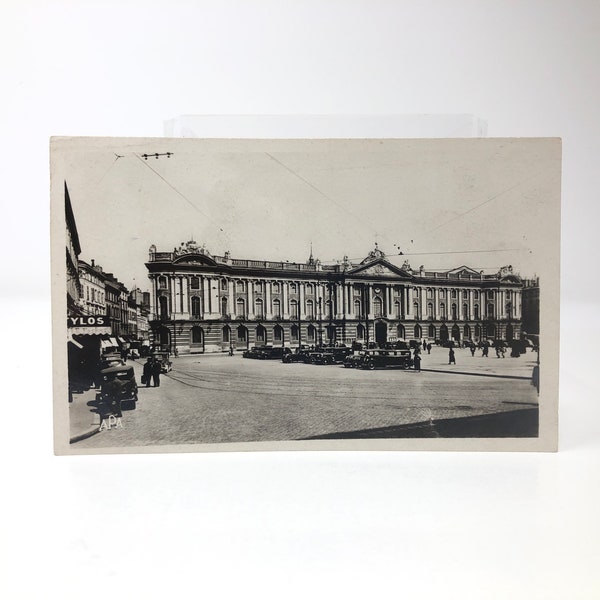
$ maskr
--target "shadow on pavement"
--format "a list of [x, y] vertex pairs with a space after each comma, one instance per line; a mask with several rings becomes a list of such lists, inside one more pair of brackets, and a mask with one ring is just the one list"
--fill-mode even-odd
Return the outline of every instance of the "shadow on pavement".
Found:
[[508, 438], [539, 437], [539, 412], [537, 408], [527, 409], [485, 415], [439, 420], [433, 420], [419, 423], [345, 432], [339, 432], [302, 438], [304, 440], [343, 439], [429, 438]]

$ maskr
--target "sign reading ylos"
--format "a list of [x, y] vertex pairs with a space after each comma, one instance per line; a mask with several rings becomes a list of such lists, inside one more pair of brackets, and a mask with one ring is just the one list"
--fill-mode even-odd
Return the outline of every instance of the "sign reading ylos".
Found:
[[109, 318], [105, 315], [88, 315], [86, 316], [67, 317], [67, 321], [68, 327], [89, 327], [106, 326], [110, 325]]

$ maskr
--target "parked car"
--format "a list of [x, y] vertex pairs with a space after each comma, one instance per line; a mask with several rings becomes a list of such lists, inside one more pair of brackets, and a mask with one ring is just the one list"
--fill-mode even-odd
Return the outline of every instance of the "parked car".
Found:
[[363, 369], [387, 368], [388, 367], [406, 369], [412, 367], [414, 363], [409, 349], [397, 349], [395, 350], [381, 349], [376, 350], [368, 350], [363, 353], [360, 365]]
[[275, 347], [263, 347], [258, 350], [257, 355], [257, 359], [268, 360], [274, 359], [281, 360], [284, 355], [292, 353], [289, 348]]
[[121, 416], [122, 402], [128, 402], [131, 408], [135, 409], [138, 398], [138, 389], [133, 368], [132, 366], [119, 365], [106, 368], [101, 371], [101, 390], [100, 392], [102, 400], [109, 406], [116, 416]]
[[161, 373], [167, 373], [172, 370], [172, 363], [170, 359], [170, 353], [163, 351], [156, 351], [152, 353], [152, 357], [155, 361], [159, 361], [161, 364]]
[[305, 359], [309, 351], [309, 347], [301, 347], [294, 350], [284, 354], [282, 358], [282, 362], [286, 363], [301, 362], [305, 362]]
[[363, 357], [363, 353], [357, 353], [355, 354], [349, 354], [344, 361], [344, 368], [357, 368], [361, 365]]
[[331, 365], [335, 363], [334, 356], [333, 352], [327, 351], [317, 351], [312, 353], [311, 354], [311, 363], [319, 365]]
[[258, 354], [259, 352], [262, 348], [260, 347], [254, 346], [247, 350], [246, 350], [242, 353], [242, 357], [245, 358], [258, 358]]

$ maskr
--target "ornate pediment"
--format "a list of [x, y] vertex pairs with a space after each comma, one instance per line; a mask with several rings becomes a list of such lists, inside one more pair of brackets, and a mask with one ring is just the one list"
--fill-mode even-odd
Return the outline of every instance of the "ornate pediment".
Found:
[[456, 277], [462, 277], [467, 278], [475, 276], [479, 277], [481, 273], [473, 269], [464, 265], [462, 266], [448, 271], [449, 274]]
[[396, 279], [401, 278], [405, 279], [410, 278], [410, 274], [403, 270], [382, 259], [369, 263], [358, 267], [349, 271], [349, 274], [354, 275], [364, 275], [376, 277], [387, 277]]

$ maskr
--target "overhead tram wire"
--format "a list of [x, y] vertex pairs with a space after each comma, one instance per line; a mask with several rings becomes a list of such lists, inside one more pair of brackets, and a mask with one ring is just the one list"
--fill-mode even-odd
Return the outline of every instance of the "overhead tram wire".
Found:
[[540, 171], [518, 182], [509, 188], [505, 189], [489, 198], [483, 202], [456, 216], [446, 221], [435, 227], [426, 233], [432, 233], [454, 221], [461, 218], [494, 200], [507, 193], [511, 191], [541, 174], [541, 171]]
[[[211, 222], [228, 238], [229, 238], [228, 234], [224, 230], [212, 217], [203, 211], [191, 201], [181, 192], [175, 187], [163, 176], [151, 166], [147, 160], [143, 160], [141, 156], [136, 153], [133, 153], [139, 161], [146, 166], [155, 174], [165, 183], [178, 195], [184, 200], [193, 208]], [[153, 155], [147, 155], [150, 156], [155, 156]]]
[[[271, 153], [265, 152], [267, 156], [277, 163], [291, 174], [303, 182], [316, 192], [321, 196], [342, 210], [362, 224], [364, 225], [365, 219], [360, 217], [351, 211], [345, 206], [330, 197], [305, 178], [293, 170], [280, 160], [274, 157]], [[378, 231], [371, 226], [372, 231], [376, 236], [380, 235]]]

